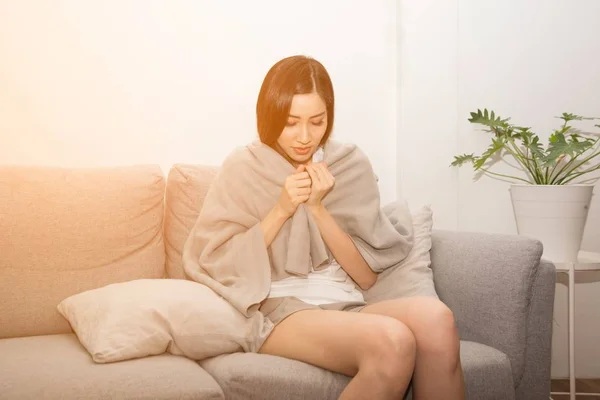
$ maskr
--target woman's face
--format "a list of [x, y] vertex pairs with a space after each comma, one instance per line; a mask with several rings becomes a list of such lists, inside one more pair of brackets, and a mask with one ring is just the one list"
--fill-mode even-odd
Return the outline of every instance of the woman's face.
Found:
[[314, 153], [317, 149], [325, 133], [327, 126], [327, 120], [326, 105], [320, 96], [315, 92], [308, 94], [300, 94], [294, 95], [286, 125], [277, 142], [278, 151], [285, 153], [294, 166], [310, 162]]

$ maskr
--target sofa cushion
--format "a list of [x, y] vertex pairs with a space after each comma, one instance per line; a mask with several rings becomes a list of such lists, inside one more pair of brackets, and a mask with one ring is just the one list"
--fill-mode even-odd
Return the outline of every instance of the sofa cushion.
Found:
[[228, 302], [205, 285], [190, 280], [166, 279], [142, 279], [113, 284], [73, 295], [62, 301], [58, 306], [59, 311], [70, 323], [79, 340], [90, 354], [95, 362], [104, 363], [120, 361], [168, 352], [175, 355], [182, 355], [194, 360], [201, 360], [221, 354], [243, 351], [257, 352], [274, 325], [260, 313], [255, 313], [248, 319]]
[[186, 358], [167, 354], [109, 364], [96, 364], [78, 341], [74, 334], [61, 334], [32, 337], [3, 339], [0, 342], [0, 399], [36, 400], [41, 399], [84, 399], [88, 400], [99, 399], [207, 399], [224, 399], [223, 392], [213, 378], [196, 363]]
[[139, 278], [156, 278], [165, 276], [162, 228], [165, 183], [163, 173], [158, 166], [139, 166], [75, 168], [11, 166], [0, 167], [0, 232], [4, 233], [0, 245], [0, 337], [28, 336], [71, 332], [69, 325], [56, 309], [58, 303], [70, 295], [108, 284]]
[[461, 341], [461, 360], [466, 382], [466, 398], [471, 399], [502, 400], [513, 400], [515, 397], [515, 386], [513, 381], [511, 364], [508, 356], [504, 353], [492, 347], [478, 343], [469, 341]]
[[[284, 399], [292, 400], [315, 399], [330, 400], [337, 399], [351, 378], [301, 362], [269, 355], [250, 353], [237, 353], [213, 358], [201, 362], [202, 367], [212, 375], [222, 388], [227, 400], [244, 400], [254, 398], [265, 400], [274, 400]], [[478, 343], [461, 341], [461, 357], [467, 385], [467, 399], [506, 400], [514, 399], [514, 388], [510, 363], [506, 355], [495, 349]], [[412, 399], [412, 394], [409, 390], [405, 399]]]
[[191, 230], [196, 222], [206, 194], [219, 169], [218, 167], [211, 166], [184, 164], [175, 164], [170, 170], [168, 175], [166, 189], [165, 227], [166, 249], [167, 260], [166, 265], [167, 273], [170, 278], [185, 278], [182, 260], [182, 250]]
[[262, 354], [252, 353], [237, 353], [219, 356], [200, 363], [205, 370], [212, 375], [222, 388], [227, 400], [245, 400], [250, 399], [273, 400], [303, 400], [308, 399], [331, 400], [338, 399], [340, 394], [351, 378], [322, 369], [309, 364], [285, 358]]

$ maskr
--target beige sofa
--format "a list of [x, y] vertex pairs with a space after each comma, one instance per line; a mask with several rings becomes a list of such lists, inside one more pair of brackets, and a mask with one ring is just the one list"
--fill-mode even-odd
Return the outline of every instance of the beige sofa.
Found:
[[[166, 177], [158, 166], [146, 165], [82, 169], [39, 167], [0, 167], [0, 399], [336, 399], [348, 381], [347, 377], [296, 361], [252, 353], [235, 353], [198, 362], [182, 357], [165, 354], [109, 364], [94, 363], [56, 307], [61, 300], [73, 294], [113, 283], [142, 278], [180, 278], [181, 249], [217, 168], [208, 166], [174, 165]], [[431, 254], [436, 289], [442, 300], [454, 311], [462, 340], [461, 355], [466, 377], [468, 398], [478, 400], [549, 399], [551, 326], [555, 276], [553, 265], [540, 260], [541, 246], [539, 242], [518, 236], [439, 231], [435, 230]]]

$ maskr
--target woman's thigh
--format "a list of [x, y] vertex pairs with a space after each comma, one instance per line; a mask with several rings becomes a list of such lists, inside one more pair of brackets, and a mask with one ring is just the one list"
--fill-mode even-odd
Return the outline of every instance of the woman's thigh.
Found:
[[455, 323], [453, 314], [445, 304], [435, 297], [423, 296], [416, 297], [411, 297], [387, 300], [365, 306], [359, 313], [364, 314], [378, 315], [391, 317], [400, 321], [410, 328], [414, 333], [418, 344], [420, 341], [425, 342], [433, 340], [438, 340], [440, 334], [447, 334], [451, 331], [456, 333]]
[[355, 376], [361, 362], [374, 348], [389, 349], [393, 347], [401, 354], [403, 349], [396, 349], [405, 342], [408, 354], [415, 344], [412, 332], [403, 324], [388, 316], [354, 312], [316, 309], [309, 309], [295, 312], [278, 323], [258, 352], [298, 360], [349, 376]]

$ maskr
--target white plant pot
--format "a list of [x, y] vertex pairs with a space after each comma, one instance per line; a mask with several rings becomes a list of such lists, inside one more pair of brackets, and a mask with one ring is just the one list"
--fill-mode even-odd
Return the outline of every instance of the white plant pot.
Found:
[[514, 184], [509, 188], [518, 231], [520, 235], [536, 238], [542, 242], [544, 249], [542, 257], [553, 262], [569, 262], [576, 261], [580, 249], [594, 186], [590, 185], [544, 185]]

